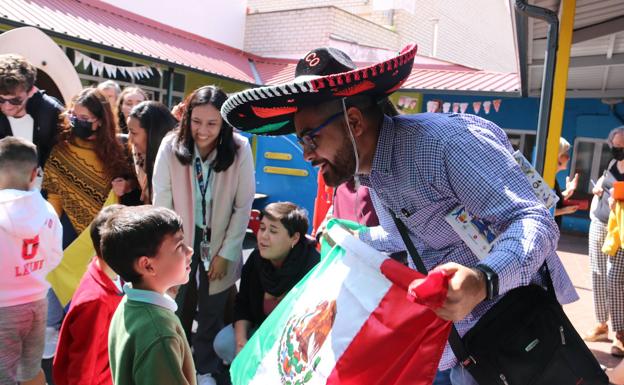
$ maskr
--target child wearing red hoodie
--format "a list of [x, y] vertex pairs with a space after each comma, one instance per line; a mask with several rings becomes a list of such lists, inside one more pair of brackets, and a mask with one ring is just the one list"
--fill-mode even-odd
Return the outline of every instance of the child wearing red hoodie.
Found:
[[116, 204], [102, 209], [90, 226], [90, 234], [96, 254], [89, 266], [72, 298], [69, 311], [65, 318], [60, 331], [59, 340], [53, 364], [53, 377], [56, 385], [113, 385], [109, 364], [108, 353], [108, 331], [111, 319], [123, 295], [120, 287], [114, 281], [118, 276], [100, 256], [100, 228], [104, 223], [124, 206]]
[[7, 137], [0, 140], [0, 384], [12, 384], [41, 385], [45, 384], [45, 378], [40, 365], [43, 353], [48, 301], [46, 295], [50, 286], [44, 277], [58, 265], [62, 257], [62, 226], [52, 206], [44, 200], [39, 191], [33, 191], [38, 165], [38, 157], [35, 145], [28, 141], [17, 137]]

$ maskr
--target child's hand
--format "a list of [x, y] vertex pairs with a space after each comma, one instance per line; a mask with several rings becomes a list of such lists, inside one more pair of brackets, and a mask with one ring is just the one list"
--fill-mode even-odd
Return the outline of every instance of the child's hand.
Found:
[[227, 271], [228, 264], [228, 260], [216, 254], [211, 260], [209, 269], [208, 274], [209, 281], [218, 280], [222, 279], [226, 275]]

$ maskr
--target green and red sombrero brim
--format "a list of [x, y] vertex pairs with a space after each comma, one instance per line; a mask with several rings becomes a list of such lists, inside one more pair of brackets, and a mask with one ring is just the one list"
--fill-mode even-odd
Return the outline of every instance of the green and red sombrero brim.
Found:
[[358, 95], [369, 95], [376, 97], [388, 95], [399, 89], [411, 72], [417, 49], [416, 44], [410, 44], [403, 49], [397, 57], [370, 66], [341, 73], [312, 78], [296, 79], [289, 83], [272, 86], [253, 88], [234, 94], [228, 98], [221, 108], [221, 113], [224, 119], [232, 126], [244, 132], [261, 135], [283, 135], [293, 133], [295, 129], [293, 122], [293, 115], [301, 107], [318, 104], [336, 99]]

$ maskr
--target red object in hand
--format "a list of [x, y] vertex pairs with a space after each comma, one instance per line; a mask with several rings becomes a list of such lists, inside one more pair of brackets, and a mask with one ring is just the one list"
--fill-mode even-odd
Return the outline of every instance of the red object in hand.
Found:
[[585, 210], [585, 211], [589, 210], [589, 205], [590, 207], [589, 200], [587, 199], [568, 199], [563, 201], [564, 208], [566, 206], [578, 206], [578, 210]]
[[[424, 278], [415, 280], [410, 283], [407, 293], [407, 299], [411, 301], [428, 307], [433, 310], [440, 308], [444, 303], [447, 294], [449, 281], [452, 278], [454, 274], [442, 269], [435, 269], [430, 272], [428, 276]], [[444, 287], [444, 291], [439, 290], [440, 286]]]

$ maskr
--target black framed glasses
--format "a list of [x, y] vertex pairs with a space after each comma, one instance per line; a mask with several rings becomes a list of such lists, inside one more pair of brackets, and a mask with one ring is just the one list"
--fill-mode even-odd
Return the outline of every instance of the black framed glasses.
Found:
[[9, 103], [10, 105], [17, 106], [21, 105], [24, 101], [24, 99], [17, 97], [7, 99], [0, 97], [0, 105], [2, 105], [6, 103]]
[[297, 138], [298, 142], [304, 149], [308, 149], [312, 151], [316, 150], [317, 146], [315, 142], [315, 138], [321, 130], [333, 122], [335, 119], [343, 114], [343, 111], [340, 111], [332, 115], [317, 127], [308, 131], [302, 136]]

